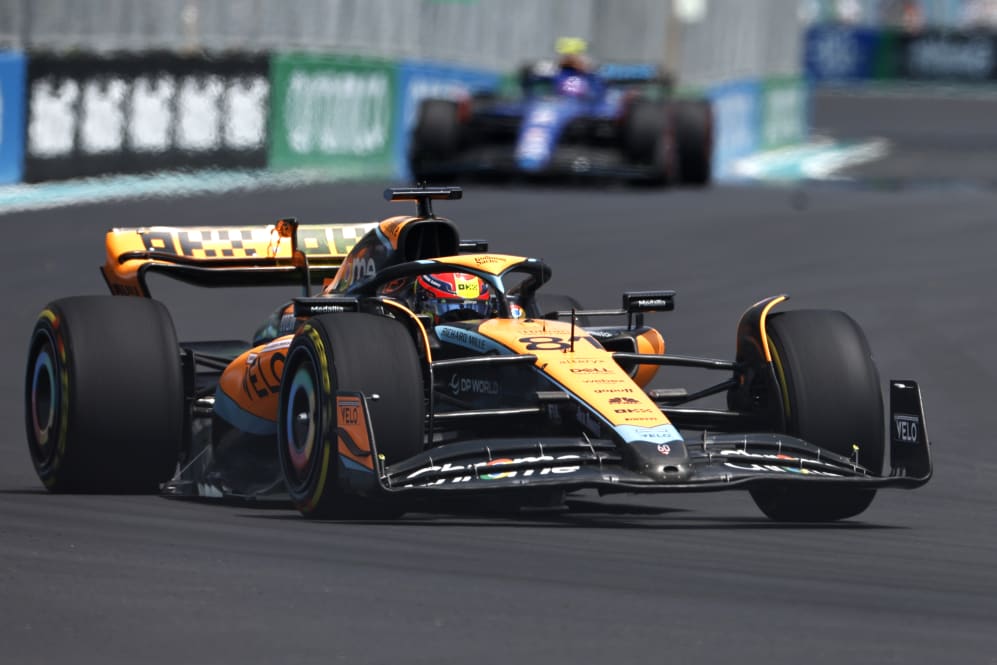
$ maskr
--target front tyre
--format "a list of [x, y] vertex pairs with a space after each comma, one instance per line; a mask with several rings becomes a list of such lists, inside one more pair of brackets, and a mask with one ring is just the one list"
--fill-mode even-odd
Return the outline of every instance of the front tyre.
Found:
[[171, 318], [162, 303], [140, 297], [86, 296], [62, 299], [49, 304], [40, 314], [30, 341], [25, 382], [25, 411], [28, 446], [37, 474], [49, 491], [92, 493], [152, 493], [174, 473], [183, 438], [184, 393], [179, 347]]
[[323, 519], [381, 518], [398, 516], [402, 511], [378, 491], [377, 477], [370, 475], [369, 485], [372, 489], [362, 495], [350, 492], [343, 481], [344, 463], [339, 453], [339, 426], [336, 399], [338, 391], [362, 392], [366, 397], [376, 448], [388, 464], [411, 457], [423, 450], [425, 411], [422, 369], [412, 337], [400, 322], [386, 317], [357, 313], [318, 316], [309, 321], [291, 343], [281, 381], [278, 420], [278, 454], [287, 489], [293, 503], [305, 517]]
[[[885, 453], [884, 414], [878, 374], [866, 339], [857, 323], [841, 311], [799, 310], [774, 314], [768, 320], [767, 328], [789, 434], [841, 455], [852, 457], [855, 453], [853, 445], [858, 446], [858, 462], [874, 474], [882, 473]], [[825, 522], [853, 517], [867, 509], [875, 495], [875, 490], [789, 485], [753, 489], [750, 494], [763, 513], [777, 521]]]

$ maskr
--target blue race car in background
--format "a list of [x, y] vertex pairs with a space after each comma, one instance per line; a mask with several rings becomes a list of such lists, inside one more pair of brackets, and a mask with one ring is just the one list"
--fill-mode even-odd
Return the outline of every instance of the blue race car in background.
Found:
[[671, 80], [652, 65], [606, 65], [596, 70], [583, 59], [568, 56], [559, 62], [540, 61], [521, 68], [519, 94], [513, 98], [482, 94], [460, 100], [426, 99], [421, 102], [410, 143], [409, 166], [416, 181], [437, 182], [472, 175], [575, 176], [599, 176], [657, 185], [705, 185], [710, 182], [713, 141], [712, 111], [708, 99], [673, 98]]

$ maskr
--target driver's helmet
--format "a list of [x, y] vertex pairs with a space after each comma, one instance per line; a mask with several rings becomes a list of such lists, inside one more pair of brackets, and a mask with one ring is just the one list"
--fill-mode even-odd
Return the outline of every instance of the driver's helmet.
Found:
[[558, 67], [564, 73], [590, 74], [594, 72], [594, 64], [587, 54], [587, 42], [583, 39], [575, 37], [562, 37], [557, 39], [555, 49], [559, 55]]
[[493, 314], [491, 291], [487, 283], [478, 277], [463, 273], [439, 273], [420, 275], [416, 280], [414, 288], [414, 308], [418, 313], [432, 316], [434, 325], [443, 322], [485, 318]]
[[594, 71], [594, 67], [590, 58], [586, 55], [587, 43], [583, 39], [572, 37], [562, 37], [557, 40], [556, 49], [559, 55], [558, 68], [558, 73], [555, 84], [556, 91], [559, 95], [569, 97], [585, 97], [590, 94], [592, 86], [590, 78]]
[[594, 73], [594, 67], [592, 62], [585, 54], [568, 54], [562, 56], [558, 62], [558, 66], [561, 72], [566, 73], [589, 74]]

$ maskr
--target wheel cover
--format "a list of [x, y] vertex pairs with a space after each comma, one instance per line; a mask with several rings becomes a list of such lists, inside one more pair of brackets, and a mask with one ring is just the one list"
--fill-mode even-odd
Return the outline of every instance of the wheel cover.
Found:
[[60, 443], [64, 434], [66, 399], [64, 394], [68, 387], [68, 380], [63, 362], [57, 352], [58, 345], [51, 330], [43, 328], [38, 330], [34, 341], [31, 367], [27, 388], [27, 399], [30, 447], [40, 470], [53, 466], [60, 452]]
[[311, 363], [302, 362], [293, 368], [292, 379], [288, 391], [285, 414], [286, 449], [291, 466], [297, 478], [302, 481], [307, 478], [316, 446], [316, 435], [319, 430], [318, 396]]

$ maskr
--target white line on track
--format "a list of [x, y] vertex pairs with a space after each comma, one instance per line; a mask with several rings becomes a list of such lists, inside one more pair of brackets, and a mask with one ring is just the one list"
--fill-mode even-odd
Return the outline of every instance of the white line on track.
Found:
[[886, 139], [875, 138], [859, 142], [838, 142], [828, 138], [817, 138], [806, 144], [790, 146], [749, 156], [740, 160], [735, 164], [733, 172], [737, 177], [755, 180], [785, 182], [806, 179], [839, 179], [834, 175], [842, 169], [882, 158], [888, 154], [890, 146]]
[[[311, 170], [276, 172], [262, 170], [177, 172], [99, 177], [64, 181], [0, 186], [0, 216], [7, 214], [133, 199], [167, 197], [173, 198], [247, 190], [279, 189], [376, 177], [383, 177], [383, 173], [367, 171], [361, 168], [341, 169], [333, 171]], [[774, 181], [791, 181], [805, 179], [828, 179], [843, 168], [881, 158], [887, 154], [890, 144], [884, 139], [874, 139], [858, 143], [838, 143], [830, 139], [819, 138], [806, 144], [791, 146], [746, 157], [735, 164], [734, 179]]]
[[368, 173], [361, 169], [339, 170], [333, 172], [313, 170], [279, 172], [261, 171], [217, 171], [177, 172], [92, 178], [55, 182], [0, 186], [0, 215], [11, 213], [58, 208], [93, 203], [157, 197], [179, 197], [223, 193], [240, 190], [280, 189], [384, 175], [380, 173]]

